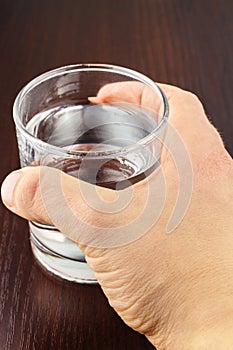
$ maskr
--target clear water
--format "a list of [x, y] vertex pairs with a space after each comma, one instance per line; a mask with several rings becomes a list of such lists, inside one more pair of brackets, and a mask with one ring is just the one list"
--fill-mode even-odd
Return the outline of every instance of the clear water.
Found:
[[[118, 184], [126, 179], [131, 179], [133, 183], [140, 180], [139, 176], [153, 164], [150, 159], [150, 154], [142, 147], [135, 151], [122, 154], [112, 155], [107, 156], [106, 153], [120, 152], [121, 149], [133, 144], [150, 134], [156, 126], [156, 122], [138, 107], [126, 104], [120, 106], [98, 105], [87, 104], [89, 105], [67, 106], [55, 107], [42, 112], [34, 116], [29, 122], [26, 127], [29, 132], [33, 135], [49, 144], [66, 149], [71, 155], [78, 151], [82, 153], [79, 158], [71, 158], [64, 160], [64, 157], [56, 160], [47, 164], [48, 165], [59, 168], [68, 173], [83, 180], [105, 187], [115, 188], [116, 182]], [[91, 152], [94, 157], [89, 157]]]

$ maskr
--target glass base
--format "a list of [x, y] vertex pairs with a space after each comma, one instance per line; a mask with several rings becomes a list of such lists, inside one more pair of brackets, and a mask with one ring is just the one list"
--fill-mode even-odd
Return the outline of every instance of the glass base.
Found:
[[95, 277], [94, 273], [86, 262], [87, 261], [79, 261], [62, 256], [58, 254], [51, 250], [38, 240], [34, 233], [31, 230], [33, 223], [29, 223], [30, 231], [30, 239], [31, 243], [32, 251], [36, 259], [44, 269], [53, 274], [63, 279], [77, 283], [94, 284], [98, 283]]

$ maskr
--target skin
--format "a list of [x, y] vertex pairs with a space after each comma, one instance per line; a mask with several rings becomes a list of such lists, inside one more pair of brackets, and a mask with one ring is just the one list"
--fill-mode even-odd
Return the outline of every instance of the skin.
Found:
[[[167, 225], [176, 201], [180, 185], [176, 166], [168, 150], [163, 149], [161, 169], [150, 175], [148, 179], [133, 185], [133, 197], [129, 206], [117, 214], [101, 212], [88, 206], [81, 194], [80, 181], [57, 170], [45, 167], [30, 167], [20, 170], [11, 201], [6, 198], [7, 178], [2, 186], [2, 199], [6, 206], [13, 212], [27, 219], [53, 224], [79, 245], [86, 255], [87, 259], [111, 305], [126, 323], [135, 330], [145, 335], [158, 350], [231, 349], [233, 342], [233, 241], [232, 237], [233, 219], [233, 160], [225, 149], [219, 133], [209, 122], [198, 98], [191, 93], [172, 86], [160, 84], [168, 99], [170, 108], [169, 123], [178, 134], [186, 147], [192, 166], [193, 186], [191, 200], [184, 217], [170, 235], [166, 233]], [[148, 184], [153, 188], [154, 204], [158, 200], [161, 186], [161, 179], [158, 171], [162, 171], [166, 184], [166, 200], [161, 214], [153, 226], [140, 238], [124, 246], [113, 248], [97, 248], [83, 244], [82, 237], [78, 235], [75, 220], [65, 216], [59, 208], [59, 199], [53, 179], [59, 175], [63, 193], [70, 208], [79, 220], [92, 226], [112, 228], [122, 226], [138, 217], [144, 209], [148, 193]], [[106, 103], [123, 99], [127, 102], [135, 103], [147, 108], [160, 110], [149, 90], [140, 84], [129, 82], [125, 83], [107, 85], [99, 91], [98, 96], [89, 99], [94, 103]], [[45, 205], [44, 198], [41, 188], [41, 177], [45, 174], [51, 185], [43, 188], [57, 210], [52, 218]], [[113, 203], [116, 199], [117, 191], [98, 187], [98, 194], [108, 203]], [[176, 147], [176, 141], [168, 132], [167, 143], [171, 149]], [[87, 189], [95, 186], [86, 184]]]

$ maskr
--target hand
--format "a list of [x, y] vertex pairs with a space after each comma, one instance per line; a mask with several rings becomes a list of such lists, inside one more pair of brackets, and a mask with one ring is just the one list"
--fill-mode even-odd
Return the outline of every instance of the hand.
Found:
[[[59, 197], [53, 184], [53, 179], [60, 178], [63, 193], [67, 202], [78, 220], [93, 227], [105, 227], [112, 228], [122, 226], [122, 231], [127, 223], [131, 222], [143, 212], [149, 188], [153, 190], [154, 205], [149, 215], [153, 216], [160, 193], [161, 179], [158, 171], [132, 187], [133, 197], [129, 206], [117, 214], [102, 213], [88, 206], [80, 192], [82, 182], [53, 168], [30, 167], [14, 172], [8, 176], [2, 186], [2, 198], [6, 206], [13, 212], [30, 220], [53, 224], [69, 237], [80, 245], [102, 288], [112, 306], [129, 326], [145, 335], [159, 350], [168, 349], [229, 349], [233, 343], [232, 329], [233, 325], [233, 243], [232, 235], [233, 219], [233, 161], [225, 149], [220, 136], [208, 120], [197, 97], [176, 87], [160, 84], [168, 99], [170, 107], [170, 128], [178, 133], [186, 148], [192, 165], [193, 187], [191, 200], [183, 220], [170, 235], [166, 233], [168, 222], [175, 204], [180, 185], [176, 167], [168, 151], [164, 149], [162, 159], [161, 168], [166, 184], [166, 202], [159, 218], [152, 228], [140, 238], [127, 245], [116, 248], [96, 248], [91, 245], [83, 245], [75, 219], [65, 216], [59, 206]], [[125, 101], [153, 108], [153, 102], [146, 90], [139, 85], [130, 83], [106, 85], [91, 102], [99, 103], [114, 101], [116, 97], [124, 97]], [[40, 181], [44, 173], [47, 181], [43, 189], [56, 206], [53, 217], [49, 215], [42, 197]], [[110, 203], [116, 199], [117, 191], [96, 187], [96, 191], [105, 201]], [[175, 149], [177, 140], [168, 132], [167, 139], [170, 149]], [[86, 184], [84, 188], [92, 190], [95, 186]]]

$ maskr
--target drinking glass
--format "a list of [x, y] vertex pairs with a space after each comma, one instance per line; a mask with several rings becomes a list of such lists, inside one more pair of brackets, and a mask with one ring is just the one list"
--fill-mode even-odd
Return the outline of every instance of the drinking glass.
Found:
[[[159, 166], [162, 146], [168, 114], [168, 106], [166, 98], [162, 91], [151, 79], [140, 73], [127, 68], [103, 64], [77, 64], [56, 69], [40, 75], [27, 84], [17, 95], [13, 108], [13, 113], [16, 129], [21, 167], [44, 165], [57, 168], [81, 180], [97, 185], [121, 191], [130, 184], [140, 181], [151, 173]], [[29, 222], [30, 240], [33, 253], [36, 259], [45, 270], [64, 279], [81, 283], [97, 283], [95, 275], [86, 262], [84, 254], [79, 247], [55, 227], [39, 222]], [[124, 84], [125, 94], [116, 94], [113, 98], [101, 103], [93, 103], [90, 97], [97, 96], [101, 91], [115, 87], [119, 84]], [[146, 91], [152, 103], [143, 105], [143, 97], [140, 102], [134, 98], [134, 90], [131, 83], [135, 83], [142, 91]], [[132, 98], [127, 97], [128, 93]]]

